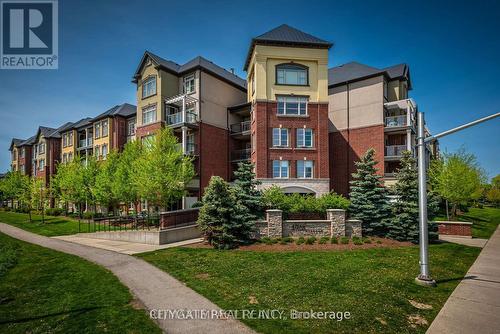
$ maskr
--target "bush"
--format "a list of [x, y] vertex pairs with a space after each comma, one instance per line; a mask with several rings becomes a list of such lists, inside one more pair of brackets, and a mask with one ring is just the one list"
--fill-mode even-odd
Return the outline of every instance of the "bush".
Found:
[[372, 240], [371, 239], [367, 237], [363, 237], [362, 240], [363, 242], [367, 244], [371, 244], [372, 242]]
[[329, 237], [325, 236], [324, 236], [320, 238], [319, 243], [320, 244], [326, 244], [330, 239]]
[[338, 240], [337, 237], [333, 236], [331, 239], [331, 244], [338, 244]]
[[286, 243], [290, 243], [294, 242], [294, 239], [291, 237], [286, 237], [281, 240], [284, 241]]
[[379, 240], [377, 240], [376, 242], [377, 244], [381, 244], [383, 243]]
[[316, 237], [312, 236], [310, 237], [308, 237], [305, 242], [306, 244], [311, 245], [315, 243], [317, 239]]
[[203, 206], [203, 202], [199, 201], [197, 201], [193, 203], [191, 207], [192, 208], [198, 208]]
[[305, 238], [302, 236], [300, 237], [296, 240], [296, 244], [299, 245], [304, 243], [305, 242]]
[[361, 238], [355, 236], [355, 237], [352, 238], [353, 244], [356, 245], [361, 245], [363, 244], [363, 240], [362, 242]]
[[346, 210], [349, 206], [350, 201], [342, 196], [332, 192], [324, 195], [319, 198], [309, 195], [304, 196], [299, 194], [285, 195], [279, 186], [273, 186], [263, 191], [261, 201], [262, 199], [262, 206], [267, 209], [277, 209], [281, 210], [285, 213], [325, 213], [326, 209], [342, 209]]
[[83, 219], [91, 219], [93, 218], [95, 214], [92, 212], [84, 212], [83, 215]]
[[347, 237], [342, 237], [340, 240], [341, 244], [349, 244], [350, 239]]
[[59, 216], [63, 214], [64, 212], [64, 210], [59, 208], [49, 208], [45, 210], [46, 215], [53, 216]]

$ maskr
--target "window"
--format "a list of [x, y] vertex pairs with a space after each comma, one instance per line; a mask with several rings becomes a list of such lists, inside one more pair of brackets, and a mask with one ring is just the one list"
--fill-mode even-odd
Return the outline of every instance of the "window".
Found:
[[307, 97], [285, 96], [277, 96], [278, 104], [278, 115], [307, 115], [307, 103], [308, 99]]
[[101, 126], [100, 123], [96, 123], [95, 125], [95, 129], [94, 132], [95, 138], [99, 138], [101, 136], [101, 132], [100, 130]]
[[100, 148], [97, 144], [97, 146], [95, 146], [94, 150], [94, 154], [96, 158], [98, 158], [100, 153]]
[[144, 81], [142, 85], [142, 98], [145, 98], [156, 94], [156, 76], [151, 76]]
[[149, 135], [141, 138], [141, 141], [143, 145], [147, 148], [150, 148], [153, 144], [153, 140], [154, 142], [155, 135]]
[[40, 159], [39, 162], [39, 170], [42, 171], [44, 170], [45, 166], [45, 161], [44, 159]]
[[155, 105], [144, 108], [142, 111], [142, 124], [148, 124], [152, 123], [156, 121], [156, 105]]
[[24, 158], [25, 156], [25, 148], [24, 147], [21, 149], [20, 158]]
[[308, 68], [304, 66], [296, 64], [281, 64], [276, 66], [276, 83], [286, 85], [308, 85]]
[[68, 135], [68, 146], [73, 146], [73, 132], [70, 132]]
[[73, 154], [71, 151], [68, 155], [68, 162], [71, 162], [73, 159]]
[[13, 162], [15, 160], [17, 160], [17, 150], [14, 149], [12, 152], [12, 158]]
[[288, 129], [284, 128], [273, 128], [273, 147], [287, 147], [288, 145]]
[[131, 136], [135, 135], [135, 120], [129, 120], [127, 126], [127, 136]]
[[251, 83], [252, 93], [252, 97], [255, 93], [256, 87], [256, 83], [255, 76], [253, 73], [251, 76]]
[[24, 176], [25, 172], [25, 167], [23, 164], [19, 166], [19, 169], [22, 175], [23, 174]]
[[192, 75], [191, 75], [184, 77], [184, 92], [188, 94], [193, 93], [195, 90], [195, 78], [193, 73]]
[[297, 132], [296, 145], [298, 147], [313, 147], [313, 130], [311, 129], [304, 128], [300, 128], [295, 132]]
[[298, 160], [297, 163], [297, 178], [312, 178], [313, 176], [313, 168], [314, 164], [313, 161], [309, 160]]
[[273, 178], [288, 178], [289, 172], [289, 162], [285, 160], [273, 160]]
[[62, 158], [62, 162], [65, 163], [67, 162], [67, 155], [68, 154], [64, 153]]
[[103, 120], [101, 124], [102, 130], [102, 136], [104, 137], [108, 135], [108, 122], [109, 121], [105, 120], [104, 121]]
[[105, 145], [102, 145], [102, 156], [104, 160], [105, 160], [107, 156], [108, 150], [107, 144], [103, 144]]
[[387, 81], [384, 81], [383, 88], [383, 92], [385, 100], [388, 100], [388, 85]]
[[45, 143], [40, 143], [39, 146], [39, 150], [38, 148], [39, 154], [44, 154], [45, 152]]

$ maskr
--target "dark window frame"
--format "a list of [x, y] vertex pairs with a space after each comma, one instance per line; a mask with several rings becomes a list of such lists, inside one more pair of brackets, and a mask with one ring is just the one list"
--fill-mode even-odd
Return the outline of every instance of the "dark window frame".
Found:
[[[275, 67], [275, 85], [286, 86], [298, 86], [305, 87], [309, 86], [309, 67], [301, 64], [290, 62], [289, 63], [285, 63], [277, 64]], [[300, 69], [305, 70], [306, 74], [306, 84], [300, 84], [280, 83], [278, 81], [278, 70], [281, 68], [287, 68], [287, 67], [291, 69], [295, 68], [296, 69]]]

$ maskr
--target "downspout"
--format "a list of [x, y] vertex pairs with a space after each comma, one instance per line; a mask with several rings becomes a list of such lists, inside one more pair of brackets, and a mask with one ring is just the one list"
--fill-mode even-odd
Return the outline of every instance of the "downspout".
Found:
[[198, 115], [199, 119], [198, 134], [198, 165], [199, 181], [198, 200], [201, 200], [202, 196], [202, 172], [201, 174], [202, 168], [202, 113], [202, 75], [203, 71], [200, 67], [199, 84], [198, 83], [199, 87], [198, 86], [199, 92], [199, 98]]
[[347, 82], [347, 161], [346, 159], [347, 166], [346, 170], [347, 190], [347, 194], [349, 194], [350, 169], [351, 164], [350, 163], [350, 146], [351, 148], [350, 141], [350, 84], [351, 83]]

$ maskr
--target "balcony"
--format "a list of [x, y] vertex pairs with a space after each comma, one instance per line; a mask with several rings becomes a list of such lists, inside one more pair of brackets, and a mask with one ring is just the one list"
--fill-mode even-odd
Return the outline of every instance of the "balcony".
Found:
[[407, 126], [407, 116], [405, 115], [401, 115], [397, 116], [389, 116], [385, 118], [385, 126], [389, 128], [396, 127], [403, 127]]
[[[196, 144], [194, 143], [186, 143], [186, 150], [185, 154], [188, 155], [198, 155], [198, 148]], [[177, 149], [182, 152], [183, 148], [182, 143], [178, 143], [177, 145]]]
[[234, 161], [242, 161], [249, 160], [251, 156], [251, 150], [250, 148], [248, 149], [235, 150], [231, 152], [231, 160]]
[[82, 149], [91, 148], [93, 144], [93, 142], [92, 138], [88, 138], [86, 139], [80, 139], [78, 142], [78, 149]]
[[236, 134], [250, 131], [251, 127], [251, 121], [244, 121], [242, 122], [241, 122], [234, 124], [231, 125], [231, 133]]
[[186, 112], [186, 120], [183, 119], [183, 115], [182, 111], [177, 113], [167, 115], [167, 124], [172, 126], [184, 124], [184, 123], [193, 124], [197, 123], [198, 119], [198, 118], [197, 114], [190, 112]]
[[404, 151], [408, 150], [406, 144], [402, 145], [389, 145], [385, 147], [385, 157], [388, 158], [400, 158], [402, 155], [403, 151]]

